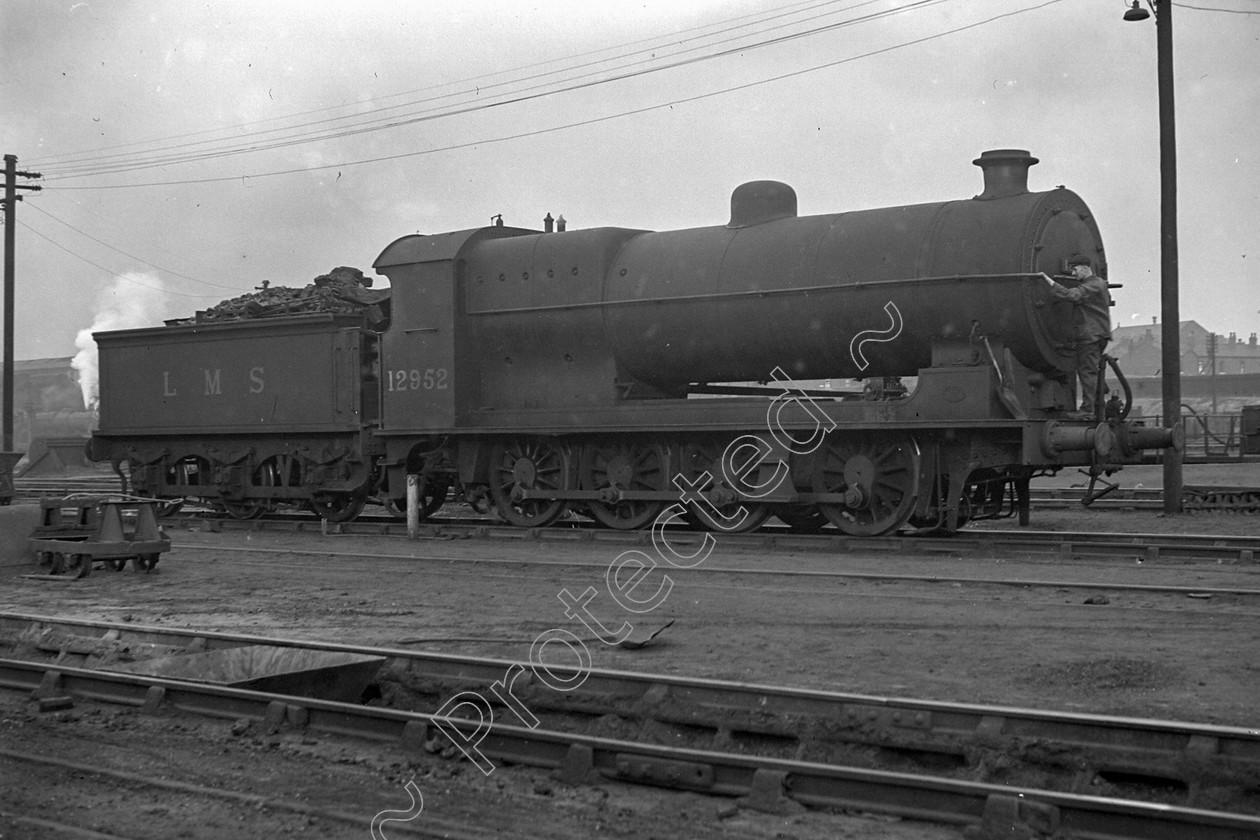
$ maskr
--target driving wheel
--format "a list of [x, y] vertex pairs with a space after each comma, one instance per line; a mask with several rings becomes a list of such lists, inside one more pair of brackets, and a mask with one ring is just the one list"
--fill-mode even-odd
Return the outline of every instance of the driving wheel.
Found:
[[625, 499], [622, 495], [625, 491], [667, 491], [669, 487], [669, 463], [668, 450], [662, 446], [640, 443], [608, 443], [589, 444], [583, 451], [581, 485], [583, 489], [600, 491], [602, 500], [588, 503], [588, 511], [595, 520], [608, 527], [621, 530], [639, 529], [652, 522], [666, 505], [666, 501]]
[[843, 501], [819, 503], [819, 508], [830, 522], [846, 534], [857, 536], [874, 536], [893, 532], [907, 521], [915, 507], [918, 496], [920, 453], [917, 444], [909, 435], [899, 434], [860, 433], [854, 434], [833, 433], [824, 444], [814, 463], [811, 487], [815, 493], [843, 494]]
[[687, 445], [683, 451], [683, 467], [691, 482], [697, 482], [707, 472], [710, 478], [697, 489], [706, 500], [687, 503], [687, 519], [697, 527], [714, 532], [741, 533], [754, 530], [762, 525], [772, 512], [772, 505], [739, 499], [734, 490], [727, 485], [720, 464], [725, 445], [705, 443]]
[[558, 444], [544, 438], [513, 438], [495, 445], [490, 449], [489, 482], [490, 494], [499, 515], [511, 524], [523, 527], [542, 527], [552, 524], [565, 512], [566, 501], [549, 498], [525, 498], [524, 494], [531, 491], [559, 493], [569, 488], [569, 460], [566, 450]]

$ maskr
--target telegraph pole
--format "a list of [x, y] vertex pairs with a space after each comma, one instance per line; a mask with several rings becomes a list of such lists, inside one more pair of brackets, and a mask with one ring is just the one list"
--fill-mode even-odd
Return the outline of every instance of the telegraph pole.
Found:
[[[1161, 206], [1161, 280], [1163, 417], [1165, 426], [1175, 429], [1181, 426], [1181, 352], [1180, 348], [1176, 153], [1172, 24], [1172, 0], [1159, 0], [1156, 10], [1158, 108], [1160, 132]], [[1164, 511], [1170, 514], [1182, 513], [1183, 471], [1183, 453], [1176, 448], [1166, 448], [1163, 457]]]
[[41, 186], [17, 184], [18, 177], [36, 179], [43, 177], [38, 173], [21, 172], [16, 169], [17, 156], [5, 154], [4, 158], [5, 166], [4, 223], [5, 236], [3, 305], [4, 311], [3, 386], [2, 408], [3, 416], [3, 436], [0, 442], [0, 451], [13, 451], [14, 381], [14, 318], [16, 202], [23, 199], [16, 192], [20, 189], [39, 191]]
[[[1161, 347], [1163, 420], [1165, 426], [1172, 429], [1181, 428], [1181, 355], [1179, 321], [1176, 149], [1172, 25], [1172, 0], [1146, 0], [1156, 18], [1157, 61], [1161, 202]], [[1169, 447], [1163, 451], [1164, 511], [1170, 514], [1182, 512], [1183, 472], [1183, 454], [1178, 448]], [[1151, 16], [1137, 0], [1133, 0], [1123, 17], [1125, 21], [1143, 21]]]
[[1210, 333], [1208, 337], [1208, 355], [1210, 366], [1210, 375], [1212, 406], [1212, 413], [1215, 414], [1217, 410], [1217, 385], [1216, 381], [1217, 367], [1217, 337], [1215, 333]]

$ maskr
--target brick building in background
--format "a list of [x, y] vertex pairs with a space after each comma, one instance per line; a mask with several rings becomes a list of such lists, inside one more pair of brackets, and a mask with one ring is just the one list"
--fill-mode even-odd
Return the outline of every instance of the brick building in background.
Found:
[[[1127, 377], [1159, 376], [1161, 367], [1161, 350], [1160, 329], [1157, 323], [1146, 325], [1118, 327], [1113, 330], [1113, 339], [1106, 352], [1118, 359]], [[1246, 341], [1231, 332], [1228, 336], [1215, 335], [1215, 371], [1218, 375], [1260, 373], [1260, 346], [1257, 341], [1257, 333], [1252, 333]], [[1210, 338], [1214, 335], [1195, 321], [1184, 321], [1179, 324], [1182, 375], [1188, 377], [1212, 374]]]
[[[1186, 321], [1179, 324], [1183, 404], [1198, 413], [1238, 414], [1244, 405], [1260, 405], [1260, 343], [1255, 332], [1244, 340], [1235, 334], [1215, 335], [1194, 321]], [[1161, 345], [1159, 324], [1113, 328], [1113, 339], [1106, 352], [1116, 357], [1133, 390], [1135, 409], [1144, 416], [1157, 416], [1161, 411]]]

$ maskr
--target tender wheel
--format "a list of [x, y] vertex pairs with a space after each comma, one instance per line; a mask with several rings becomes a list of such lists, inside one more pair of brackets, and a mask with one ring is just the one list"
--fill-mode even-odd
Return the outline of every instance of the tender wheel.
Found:
[[524, 527], [542, 527], [554, 523], [564, 512], [566, 505], [565, 501], [550, 499], [524, 499], [522, 492], [532, 490], [561, 492], [570, 486], [570, 471], [567, 452], [546, 439], [516, 438], [493, 446], [490, 451], [489, 482], [490, 495], [501, 517], [511, 524]]
[[[453, 482], [451, 476], [447, 474], [434, 474], [422, 479], [419, 489], [420, 493], [419, 516], [421, 520], [428, 518], [438, 511], [446, 501]], [[389, 498], [392, 515], [406, 518], [406, 497], [405, 493]]]
[[591, 444], [583, 451], [581, 483], [583, 489], [600, 491], [602, 501], [588, 503], [588, 511], [591, 517], [607, 527], [623, 530], [639, 529], [652, 522], [666, 505], [666, 501], [630, 500], [620, 497], [623, 491], [667, 491], [669, 487], [669, 457], [667, 448], [649, 444], [611, 443]]
[[[220, 499], [219, 503], [231, 517], [242, 520], [253, 520], [274, 509], [274, 503], [268, 499], [245, 498], [236, 500]], [[275, 488], [283, 485], [281, 469], [275, 459], [268, 459], [254, 469], [252, 477], [252, 486], [257, 487]]]
[[853, 434], [833, 434], [815, 459], [812, 481], [812, 491], [819, 493], [842, 493], [846, 497], [842, 503], [821, 503], [819, 508], [830, 522], [846, 534], [857, 536], [872, 536], [893, 532], [908, 520], [917, 502], [920, 455], [917, 443], [907, 435]]
[[147, 573], [153, 569], [160, 559], [160, 553], [149, 553], [136, 556], [133, 560], [133, 567], [135, 571], [140, 572], [142, 571]]
[[732, 533], [748, 532], [760, 527], [769, 517], [772, 511], [772, 505], [739, 500], [732, 489], [726, 485], [719, 462], [725, 447], [714, 444], [690, 444], [683, 451], [683, 467], [689, 478], [694, 482], [707, 471], [712, 479], [698, 489], [708, 498], [708, 502], [692, 502], [687, 505], [687, 519], [694, 525], [708, 531]]
[[327, 521], [336, 523], [352, 521], [361, 513], [366, 503], [366, 497], [361, 494], [325, 494], [311, 498], [308, 504], [311, 510]]

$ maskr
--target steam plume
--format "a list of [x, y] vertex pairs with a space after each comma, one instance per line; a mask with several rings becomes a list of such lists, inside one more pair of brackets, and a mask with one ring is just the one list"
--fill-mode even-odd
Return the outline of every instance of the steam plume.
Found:
[[161, 278], [153, 274], [132, 272], [121, 276], [99, 291], [96, 302], [97, 313], [91, 326], [78, 332], [75, 343], [78, 351], [71, 364], [78, 373], [85, 406], [90, 410], [95, 410], [99, 401], [99, 379], [97, 346], [91, 334], [98, 331], [124, 329], [159, 325], [166, 318], [169, 306], [167, 292]]

